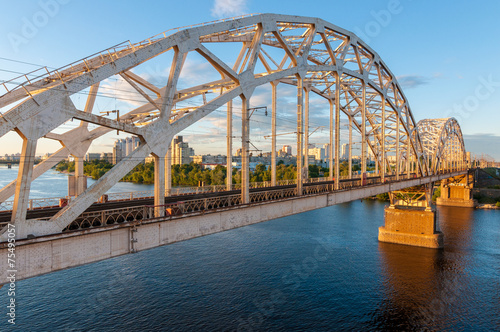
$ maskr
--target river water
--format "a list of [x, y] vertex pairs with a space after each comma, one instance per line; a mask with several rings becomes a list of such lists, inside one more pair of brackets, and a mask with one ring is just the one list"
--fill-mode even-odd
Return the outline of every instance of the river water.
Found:
[[[438, 217], [445, 236], [445, 249], [437, 250], [381, 243], [377, 241], [378, 227], [383, 225], [384, 202], [364, 200], [334, 206], [144, 251], [17, 282], [16, 301], [16, 326], [9, 326], [6, 314], [0, 314], [0, 330], [39, 331], [248, 331], [432, 330], [453, 331], [500, 331], [500, 211], [438, 207]], [[64, 196], [67, 189], [65, 175], [50, 172], [33, 184], [38, 196]], [[0, 291], [0, 308], [7, 305], [7, 291], [5, 285]], [[16, 171], [0, 168], [1, 183], [9, 180], [8, 174]], [[127, 191], [151, 189], [140, 185], [127, 184]]]

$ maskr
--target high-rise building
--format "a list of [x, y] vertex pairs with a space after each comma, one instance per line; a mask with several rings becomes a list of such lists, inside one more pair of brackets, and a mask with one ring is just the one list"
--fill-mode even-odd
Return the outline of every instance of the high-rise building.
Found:
[[189, 164], [191, 161], [191, 157], [195, 155], [194, 153], [194, 149], [190, 148], [187, 142], [183, 142], [183, 138], [182, 136], [178, 136], [173, 140], [172, 153], [172, 163], [173, 165], [178, 164]]
[[114, 165], [118, 163], [122, 160], [122, 152], [121, 147], [119, 143], [115, 142], [114, 147], [113, 145], [113, 150], [112, 154], [113, 154], [112, 160], [112, 164], [114, 164]]
[[349, 159], [349, 144], [347, 143], [345, 144], [343, 144], [341, 148], [341, 159]]
[[140, 139], [135, 136], [131, 136], [133, 137], [128, 137], [124, 139], [119, 139], [115, 141], [113, 149], [113, 154], [112, 163], [115, 164], [122, 160], [122, 159], [130, 154], [138, 147], [140, 143]]
[[308, 151], [308, 155], [310, 156], [314, 156], [314, 160], [318, 161], [322, 161], [327, 158], [326, 157], [325, 149], [324, 148], [320, 148], [314, 147], [316, 148], [309, 148]]
[[292, 147], [289, 145], [283, 145], [282, 149], [280, 150], [282, 151], [286, 154], [288, 155], [292, 155]]
[[327, 143], [323, 145], [323, 149], [325, 150], [325, 158], [328, 159], [329, 157], [330, 149], [330, 145], [331, 144]]
[[133, 152], [139, 145], [140, 144], [140, 140], [137, 136], [126, 137], [126, 143], [125, 156], [127, 156]]
[[112, 163], [115, 164], [119, 163], [123, 158], [124, 156], [124, 152], [126, 147], [126, 143], [125, 139], [120, 139], [115, 141], [113, 149], [113, 156]]

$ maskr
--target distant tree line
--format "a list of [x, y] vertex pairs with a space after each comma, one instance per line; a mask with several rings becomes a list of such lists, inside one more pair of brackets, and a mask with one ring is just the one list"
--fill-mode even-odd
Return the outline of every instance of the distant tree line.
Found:
[[[113, 167], [112, 164], [104, 160], [93, 160], [90, 162], [84, 162], [84, 174], [88, 176], [92, 177], [92, 179], [96, 180], [103, 176], [107, 171]], [[75, 171], [75, 162], [61, 161], [55, 167], [57, 171], [62, 172], [66, 172], [71, 173]]]
[[[202, 165], [191, 162], [190, 164], [172, 165], [172, 186], [197, 186], [201, 184], [206, 185], [222, 185], [226, 183], [227, 171], [225, 166], [218, 165], [213, 169], [202, 169]], [[140, 163], [120, 181], [146, 184], [150, 184], [154, 183], [154, 163]], [[84, 162], [84, 174], [91, 177], [96, 181], [114, 166], [105, 160], [94, 160], [90, 162]], [[283, 161], [277, 162], [276, 174], [277, 180], [291, 180], [296, 179], [297, 173], [297, 169], [295, 165], [284, 165]], [[259, 163], [255, 169], [249, 173], [250, 182], [258, 182], [271, 181], [271, 168]], [[329, 177], [329, 169], [313, 165], [309, 165], [309, 178], [325, 177]], [[56, 167], [57, 171], [70, 173], [75, 171], [75, 162], [61, 161]], [[232, 183], [237, 184], [241, 183], [241, 172], [234, 168], [232, 169]], [[348, 163], [344, 161], [340, 166], [340, 175], [348, 175]], [[353, 165], [353, 171], [357, 171], [360, 169], [359, 165]]]

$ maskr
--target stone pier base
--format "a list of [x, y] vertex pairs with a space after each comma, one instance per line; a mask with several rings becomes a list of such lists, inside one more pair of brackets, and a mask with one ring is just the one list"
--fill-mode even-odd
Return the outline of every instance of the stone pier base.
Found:
[[438, 197], [436, 201], [436, 205], [439, 206], [463, 207], [473, 208], [477, 206], [477, 201], [473, 199], [469, 199], [449, 198], [444, 198]]
[[431, 248], [443, 248], [444, 242], [442, 233], [437, 231], [436, 222], [436, 216], [434, 211], [419, 209], [400, 209], [392, 207], [385, 208], [385, 227], [379, 227], [379, 241], [400, 244]]
[[468, 176], [462, 179], [461, 179], [460, 183], [449, 183], [445, 180], [442, 181], [441, 186], [441, 197], [437, 197], [436, 205], [440, 206], [463, 207], [468, 207], [473, 208], [477, 205], [477, 201], [472, 198], [472, 185], [473, 181], [470, 176]]

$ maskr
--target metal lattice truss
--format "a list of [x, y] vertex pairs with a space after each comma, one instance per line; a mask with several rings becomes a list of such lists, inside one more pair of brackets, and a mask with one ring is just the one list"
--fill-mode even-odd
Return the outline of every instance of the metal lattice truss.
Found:
[[433, 189], [433, 183], [407, 188], [401, 190], [393, 191], [389, 192], [389, 195], [391, 206], [397, 205], [400, 206], [412, 206], [430, 208], [432, 199]]
[[455, 164], [466, 161], [466, 153], [462, 133], [458, 122], [453, 118], [444, 118], [442, 119], [425, 119], [418, 122], [417, 127], [424, 152], [424, 155], [432, 173], [451, 167]]
[[[371, 149], [380, 169], [410, 174], [411, 168], [420, 175], [432, 175], [446, 161], [457, 160], [456, 148], [464, 148], [457, 122], [449, 119], [450, 127], [441, 125], [441, 120], [425, 120], [418, 130], [406, 98], [395, 77], [377, 54], [354, 34], [318, 18], [303, 17], [269, 14], [259, 14], [166, 32], [138, 43], [121, 44], [57, 70], [49, 71], [34, 79], [25, 76], [27, 81], [12, 89], [6, 84], [7, 93], [0, 97], [0, 109], [8, 109], [0, 118], [0, 137], [15, 129], [23, 138], [24, 142], [18, 180], [0, 190], [0, 201], [12, 195], [16, 186], [13, 214], [13, 223], [24, 220], [31, 181], [71, 153], [77, 160], [82, 159], [93, 140], [113, 130], [118, 130], [138, 136], [143, 143], [98, 181], [42, 226], [34, 222], [30, 226], [34, 233], [48, 234], [61, 231], [150, 153], [157, 157], [155, 197], [164, 191], [164, 175], [161, 171], [169, 144], [175, 135], [236, 98], [241, 98], [247, 104], [255, 88], [266, 84], [274, 87], [280, 83], [297, 86], [297, 96], [302, 100], [302, 91], [315, 93], [329, 101], [331, 118], [330, 127], [336, 126], [333, 145], [339, 150], [339, 111], [348, 117], [351, 127], [360, 132], [362, 139], [362, 156], [366, 156]], [[142, 104], [115, 120], [93, 113], [94, 103], [102, 82], [113, 77], [123, 80], [143, 98]], [[192, 53], [200, 55], [218, 72], [219, 78], [188, 87], [180, 87], [179, 78], [183, 73], [186, 56]], [[167, 85], [159, 87], [132, 71], [135, 67], [171, 52], [170, 72]], [[41, 164], [33, 168], [33, 159], [38, 139], [44, 137], [61, 141], [62, 148]], [[214, 45], [240, 45], [232, 61], [223, 60], [225, 54], [210, 51]], [[70, 119], [82, 120], [80, 127], [57, 135], [52, 131]], [[77, 109], [69, 96], [88, 90], [88, 98], [84, 110]], [[88, 123], [99, 125], [96, 129], [88, 131]], [[298, 133], [302, 134], [303, 125], [299, 122]], [[423, 161], [430, 158], [434, 161], [430, 165]], [[298, 112], [302, 110], [302, 101], [299, 101]], [[176, 107], [184, 102], [191, 106]], [[84, 171], [77, 166], [76, 173]], [[444, 148], [451, 144], [453, 149]]]

